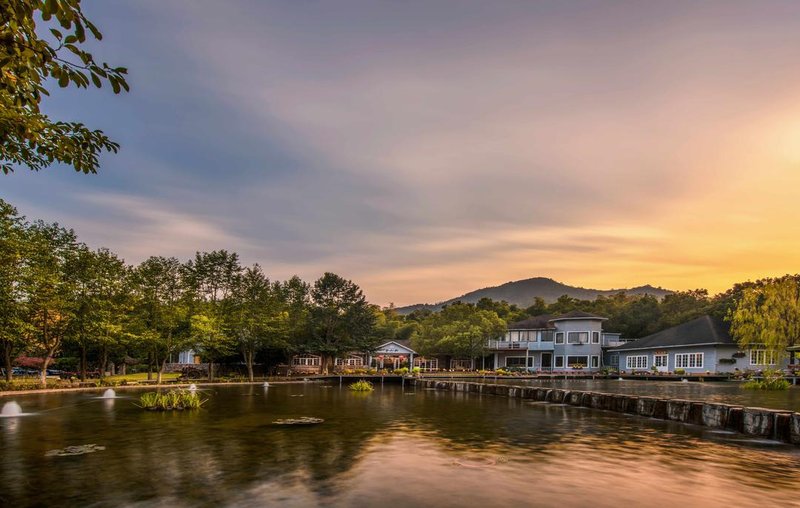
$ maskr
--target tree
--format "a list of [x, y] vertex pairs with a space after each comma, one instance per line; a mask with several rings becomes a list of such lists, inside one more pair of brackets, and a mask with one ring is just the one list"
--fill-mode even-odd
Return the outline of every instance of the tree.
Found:
[[367, 302], [361, 290], [356, 284], [333, 273], [328, 272], [315, 282], [311, 291], [311, 304], [309, 318], [310, 337], [305, 346], [307, 350], [321, 354], [323, 359], [321, 371], [326, 372], [335, 358], [353, 351], [368, 352], [376, 347], [379, 340], [374, 334], [375, 316], [373, 308]]
[[272, 284], [263, 273], [258, 264], [246, 269], [241, 276], [237, 278], [226, 315], [227, 325], [233, 332], [247, 368], [250, 381], [254, 380], [253, 364], [255, 356], [259, 350], [269, 348], [282, 349], [288, 347], [288, 337], [289, 331], [288, 320], [289, 314], [287, 301], [281, 283]]
[[202, 353], [209, 365], [208, 380], [213, 381], [214, 362], [223, 357], [231, 354], [234, 350], [235, 343], [230, 336], [226, 334], [219, 319], [212, 315], [204, 314], [193, 314], [190, 319], [190, 335], [193, 346], [197, 347]]
[[[36, 171], [57, 162], [72, 166], [77, 172], [96, 173], [99, 165], [98, 156], [102, 151], [117, 152], [119, 145], [108, 138], [102, 131], [90, 129], [78, 122], [53, 121], [39, 110], [42, 99], [50, 93], [45, 86], [48, 79], [54, 79], [61, 88], [72, 85], [83, 89], [91, 84], [99, 88], [107, 82], [115, 93], [130, 90], [125, 78], [127, 69], [96, 62], [92, 54], [84, 49], [88, 33], [97, 40], [102, 40], [102, 33], [83, 14], [79, 0], [14, 0], [0, 3], [0, 140], [0, 169], [6, 174], [13, 172], [15, 166], [22, 165]], [[51, 38], [52, 43], [44, 38], [44, 34]]]
[[788, 347], [800, 345], [800, 283], [795, 276], [787, 276], [764, 283], [760, 286], [746, 288], [736, 308], [730, 315], [731, 332], [742, 348], [763, 348], [770, 352], [777, 361], [785, 356]]
[[182, 276], [182, 266], [176, 258], [150, 257], [134, 269], [131, 278], [134, 300], [131, 333], [146, 349], [151, 359], [158, 367], [158, 378], [159, 384], [168, 359], [173, 355], [191, 346], [192, 342], [188, 332], [188, 317], [189, 313]]
[[109, 351], [121, 343], [123, 328], [128, 302], [127, 268], [123, 261], [107, 249], [91, 250], [81, 243], [65, 269], [73, 286], [75, 295], [74, 304], [74, 315], [68, 328], [68, 335], [72, 342], [78, 346], [81, 355], [79, 371], [81, 379], [85, 381], [88, 366], [87, 355], [88, 349], [94, 346], [100, 350], [99, 368], [102, 378], [107, 369]]
[[495, 339], [503, 334], [506, 329], [506, 323], [494, 311], [479, 309], [474, 305], [458, 302], [446, 306], [438, 313], [431, 315], [424, 323], [417, 343], [421, 354], [444, 354], [462, 358], [468, 358], [474, 363], [474, 359], [485, 355], [488, 340]]
[[41, 384], [46, 387], [46, 370], [61, 346], [69, 325], [74, 316], [74, 285], [67, 275], [67, 267], [78, 249], [74, 232], [63, 228], [56, 224], [49, 224], [39, 221], [30, 227], [30, 249], [28, 255], [26, 272], [21, 287], [27, 302], [28, 320], [31, 332], [28, 337], [29, 349], [43, 357], [41, 368]]
[[0, 199], [0, 346], [2, 353], [6, 381], [12, 381], [12, 361], [25, 345], [23, 337], [31, 333], [25, 319], [26, 307], [22, 290], [22, 284], [26, 266], [25, 262], [29, 247], [25, 219], [19, 215], [14, 207]]

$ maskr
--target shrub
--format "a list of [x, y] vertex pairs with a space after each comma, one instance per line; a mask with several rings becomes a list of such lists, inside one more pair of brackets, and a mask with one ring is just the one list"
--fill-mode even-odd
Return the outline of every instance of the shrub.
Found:
[[420, 375], [421, 371], [421, 368], [419, 367], [414, 367], [412, 370], [412, 374], [416, 375]]
[[790, 387], [790, 383], [784, 378], [782, 373], [778, 370], [768, 370], [763, 372], [763, 379], [751, 379], [744, 383], [743, 387], [747, 389], [766, 390], [786, 390]]
[[674, 374], [679, 375], [683, 375], [686, 373], [685, 369], [681, 368], [678, 368], [674, 370]]
[[371, 382], [364, 380], [360, 380], [349, 385], [349, 390], [357, 392], [370, 392], [374, 390], [373, 384]]
[[393, 374], [398, 375], [402, 375], [400, 376], [406, 375], [409, 371], [410, 370], [406, 367], [402, 367], [402, 368], [395, 369], [393, 372]]

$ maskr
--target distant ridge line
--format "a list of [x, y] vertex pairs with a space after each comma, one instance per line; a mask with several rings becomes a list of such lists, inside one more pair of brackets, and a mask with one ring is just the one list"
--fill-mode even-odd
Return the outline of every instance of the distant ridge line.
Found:
[[609, 296], [622, 292], [631, 295], [640, 295], [647, 294], [660, 299], [674, 291], [646, 284], [638, 287], [603, 290], [591, 289], [567, 285], [545, 277], [534, 277], [521, 280], [508, 282], [500, 285], [478, 289], [448, 300], [432, 304], [417, 304], [400, 307], [396, 309], [400, 314], [406, 314], [421, 309], [439, 310], [442, 306], [458, 301], [466, 303], [476, 303], [482, 298], [487, 297], [497, 301], [504, 300], [511, 304], [515, 304], [522, 308], [530, 306], [536, 297], [542, 297], [548, 304], [556, 301], [560, 296], [565, 295], [582, 300], [593, 300], [600, 296]]

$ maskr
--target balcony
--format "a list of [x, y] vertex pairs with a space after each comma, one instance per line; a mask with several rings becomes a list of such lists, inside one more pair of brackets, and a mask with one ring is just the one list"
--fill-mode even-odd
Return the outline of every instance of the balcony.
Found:
[[554, 351], [554, 342], [522, 341], [506, 341], [490, 340], [487, 345], [488, 349], [502, 351], [526, 351]]

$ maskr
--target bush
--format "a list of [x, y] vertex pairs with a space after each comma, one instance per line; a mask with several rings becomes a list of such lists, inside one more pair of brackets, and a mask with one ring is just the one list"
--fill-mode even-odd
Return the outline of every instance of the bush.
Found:
[[683, 375], [686, 373], [685, 369], [681, 368], [678, 368], [674, 370], [674, 374], [679, 375]]
[[357, 392], [370, 392], [374, 390], [373, 384], [371, 382], [364, 380], [360, 380], [349, 385], [349, 390]]
[[398, 375], [404, 376], [404, 375], [408, 374], [409, 370], [407, 367], [404, 367], [396, 369], [393, 372], [393, 374]]
[[414, 367], [412, 370], [412, 374], [416, 376], [420, 375], [421, 373], [421, 368], [419, 367]]

